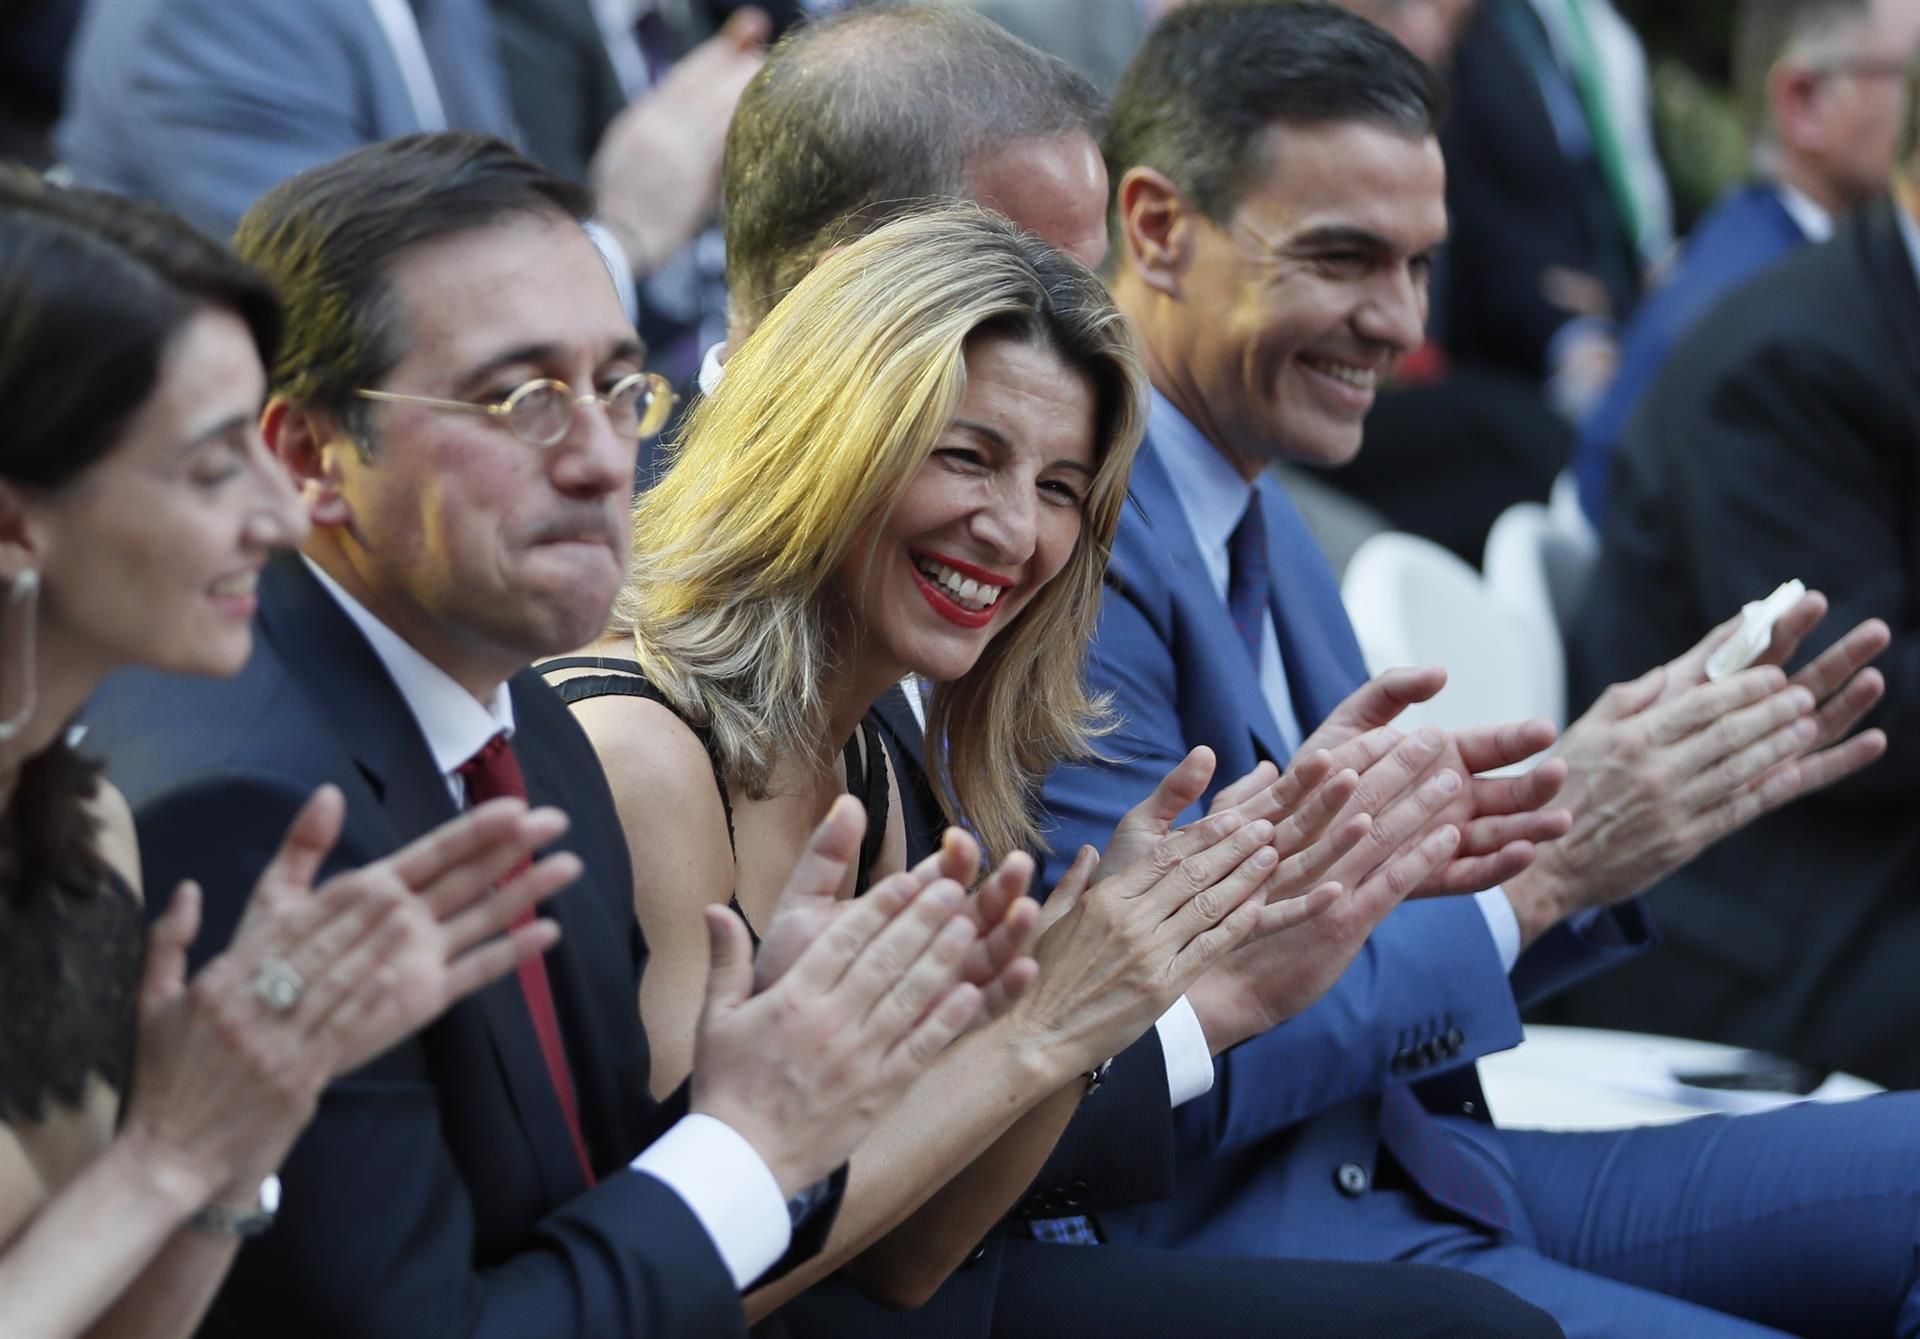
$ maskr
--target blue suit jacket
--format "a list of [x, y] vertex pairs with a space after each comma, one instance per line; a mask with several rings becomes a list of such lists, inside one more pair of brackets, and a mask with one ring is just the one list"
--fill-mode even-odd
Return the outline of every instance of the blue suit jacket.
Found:
[[[1586, 937], [1562, 928], [1544, 937], [1505, 975], [1483, 917], [1469, 898], [1408, 903], [1388, 917], [1329, 994], [1297, 1018], [1218, 1057], [1213, 1092], [1178, 1109], [1178, 1189], [1173, 1202], [1100, 1217], [1110, 1236], [1245, 1254], [1378, 1257], [1396, 1224], [1413, 1231], [1418, 1225], [1398, 1197], [1343, 1192], [1337, 1174], [1349, 1163], [1371, 1174], [1382, 1140], [1382, 1102], [1389, 1089], [1417, 1082], [1421, 1121], [1429, 1109], [1486, 1118], [1471, 1061], [1520, 1040], [1518, 1005], [1600, 968], [1646, 936], [1640, 913], [1629, 909]], [[1102, 743], [1106, 762], [1060, 768], [1043, 791], [1056, 852], [1103, 842], [1120, 816], [1193, 746], [1206, 744], [1218, 755], [1215, 790], [1269, 757], [1284, 763], [1287, 753], [1225, 605], [1211, 586], [1162, 459], [1149, 439], [1135, 463], [1130, 506], [1121, 523], [1087, 675], [1091, 688], [1110, 695], [1121, 726]], [[1265, 477], [1258, 486], [1267, 514], [1275, 623], [1299, 722], [1309, 732], [1367, 676], [1334, 577], [1278, 483]], [[1414, 1182], [1438, 1185], [1458, 1177], [1456, 1158], [1479, 1157], [1458, 1139], [1394, 1149]]]
[[1573, 463], [1583, 509], [1597, 528], [1604, 523], [1612, 463], [1632, 414], [1651, 387], [1677, 341], [1714, 302], [1808, 240], [1780, 200], [1776, 186], [1755, 182], [1730, 192], [1697, 225], [1676, 268], [1666, 282], [1640, 306], [1621, 340], [1619, 369], [1612, 384], [1581, 429]]
[[[56, 133], [56, 148], [82, 184], [164, 204], [215, 237], [230, 237], [241, 215], [265, 191], [294, 174], [373, 142], [423, 130], [392, 50], [367, 0], [93, 0], [70, 57], [66, 111]], [[444, 15], [450, 49], [434, 72], [453, 127], [509, 135], [512, 118], [491, 15], [485, 0], [430, 0]]]
[[[684, 1110], [684, 1098], [658, 1104], [647, 1094], [648, 1049], [634, 1000], [647, 951], [632, 913], [630, 863], [609, 793], [590, 745], [560, 701], [531, 670], [512, 680], [516, 746], [532, 802], [561, 806], [573, 821], [563, 844], [583, 858], [583, 876], [545, 906], [565, 935], [546, 960], [598, 1186], [586, 1189], [520, 988], [512, 974], [457, 1005], [422, 1032], [331, 1087], [282, 1169], [286, 1198], [275, 1229], [242, 1250], [200, 1332], [207, 1339], [273, 1334], [289, 1339], [575, 1339], [579, 1336], [744, 1335], [744, 1316], [729, 1272], [689, 1207], [661, 1182], [623, 1169]], [[254, 883], [300, 803], [322, 781], [344, 790], [348, 818], [326, 872], [380, 858], [453, 815], [452, 800], [411, 713], [357, 628], [296, 559], [281, 558], [264, 574], [253, 658], [238, 679], [218, 681], [135, 672], [114, 676], [90, 710], [88, 746], [103, 752], [135, 812], [148, 886], [161, 892], [192, 876], [206, 894], [196, 961], [228, 943]], [[834, 1214], [824, 1210], [800, 1232], [784, 1266], [816, 1251]]]

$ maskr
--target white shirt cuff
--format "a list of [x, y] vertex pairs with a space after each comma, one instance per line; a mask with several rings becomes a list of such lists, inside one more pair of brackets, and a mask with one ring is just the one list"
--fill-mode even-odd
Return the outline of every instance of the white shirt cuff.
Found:
[[596, 220], [588, 220], [583, 225], [588, 235], [598, 249], [607, 268], [622, 306], [630, 320], [637, 320], [639, 310], [638, 291], [629, 256], [620, 242], [611, 230]]
[[786, 1202], [774, 1177], [751, 1144], [724, 1122], [701, 1113], [685, 1116], [631, 1162], [632, 1170], [657, 1178], [680, 1196], [702, 1225], [741, 1291], [772, 1267], [787, 1251], [792, 1234]]
[[1160, 1039], [1167, 1069], [1170, 1105], [1177, 1107], [1208, 1092], [1213, 1085], [1215, 1075], [1211, 1050], [1203, 1029], [1192, 1007], [1183, 994], [1156, 1022], [1155, 1027]]
[[1511, 972], [1521, 952], [1521, 936], [1516, 914], [1503, 889], [1498, 886], [1475, 893], [1474, 899], [1486, 922], [1502, 965], [1503, 972]]

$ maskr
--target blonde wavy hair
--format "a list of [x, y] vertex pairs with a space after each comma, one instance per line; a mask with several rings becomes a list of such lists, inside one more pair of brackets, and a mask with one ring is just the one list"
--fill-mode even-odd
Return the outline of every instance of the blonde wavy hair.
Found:
[[863, 535], [876, 535], [956, 412], [966, 386], [966, 353], [972, 341], [1002, 336], [1048, 348], [1090, 383], [1096, 399], [1096, 470], [1073, 551], [1059, 574], [991, 641], [967, 675], [935, 687], [928, 716], [928, 764], [948, 819], [966, 822], [995, 856], [1039, 842], [1033, 797], [1052, 765], [1091, 753], [1090, 738], [1107, 728], [1105, 703], [1088, 697], [1082, 671], [1134, 453], [1142, 436], [1144, 380], [1130, 331], [1093, 273], [980, 207], [953, 206], [897, 219], [831, 256], [807, 276], [730, 358], [721, 387], [692, 410], [670, 471], [635, 505], [635, 561], [613, 615], [651, 679], [685, 716], [708, 726], [731, 783], [764, 796], [775, 760], [796, 752], [818, 757], [828, 723], [820, 684], [836, 648], [829, 645], [834, 573]]

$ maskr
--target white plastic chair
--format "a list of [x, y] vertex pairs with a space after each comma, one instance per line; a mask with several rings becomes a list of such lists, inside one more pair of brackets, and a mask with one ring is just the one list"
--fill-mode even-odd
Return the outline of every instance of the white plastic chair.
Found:
[[1555, 529], [1570, 542], [1590, 554], [1598, 553], [1599, 536], [1580, 503], [1577, 481], [1569, 468], [1557, 475], [1551, 488], [1547, 509]]
[[1444, 548], [1416, 536], [1392, 531], [1369, 540], [1357, 550], [1342, 579], [1342, 594], [1365, 657], [1374, 670], [1400, 665], [1438, 665], [1448, 670], [1448, 685], [1438, 698], [1410, 709], [1401, 719], [1406, 725], [1455, 729], [1535, 717], [1564, 720], [1565, 694], [1561, 650], [1552, 622], [1498, 600], [1483, 583], [1479, 573]]
[[1522, 502], [1507, 509], [1496, 520], [1489, 533], [1483, 559], [1483, 569], [1488, 586], [1497, 597], [1533, 615], [1545, 616], [1564, 645], [1578, 616], [1598, 554], [1588, 535], [1570, 535], [1548, 508], [1536, 503]]

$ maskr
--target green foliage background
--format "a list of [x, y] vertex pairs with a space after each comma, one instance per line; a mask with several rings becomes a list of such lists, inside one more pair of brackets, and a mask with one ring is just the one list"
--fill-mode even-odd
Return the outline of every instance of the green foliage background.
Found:
[[1638, 31], [1647, 47], [1653, 68], [1653, 93], [1656, 131], [1682, 227], [1746, 172], [1747, 151], [1729, 87], [1731, 30], [1735, 0], [1616, 0], [1617, 6]]

